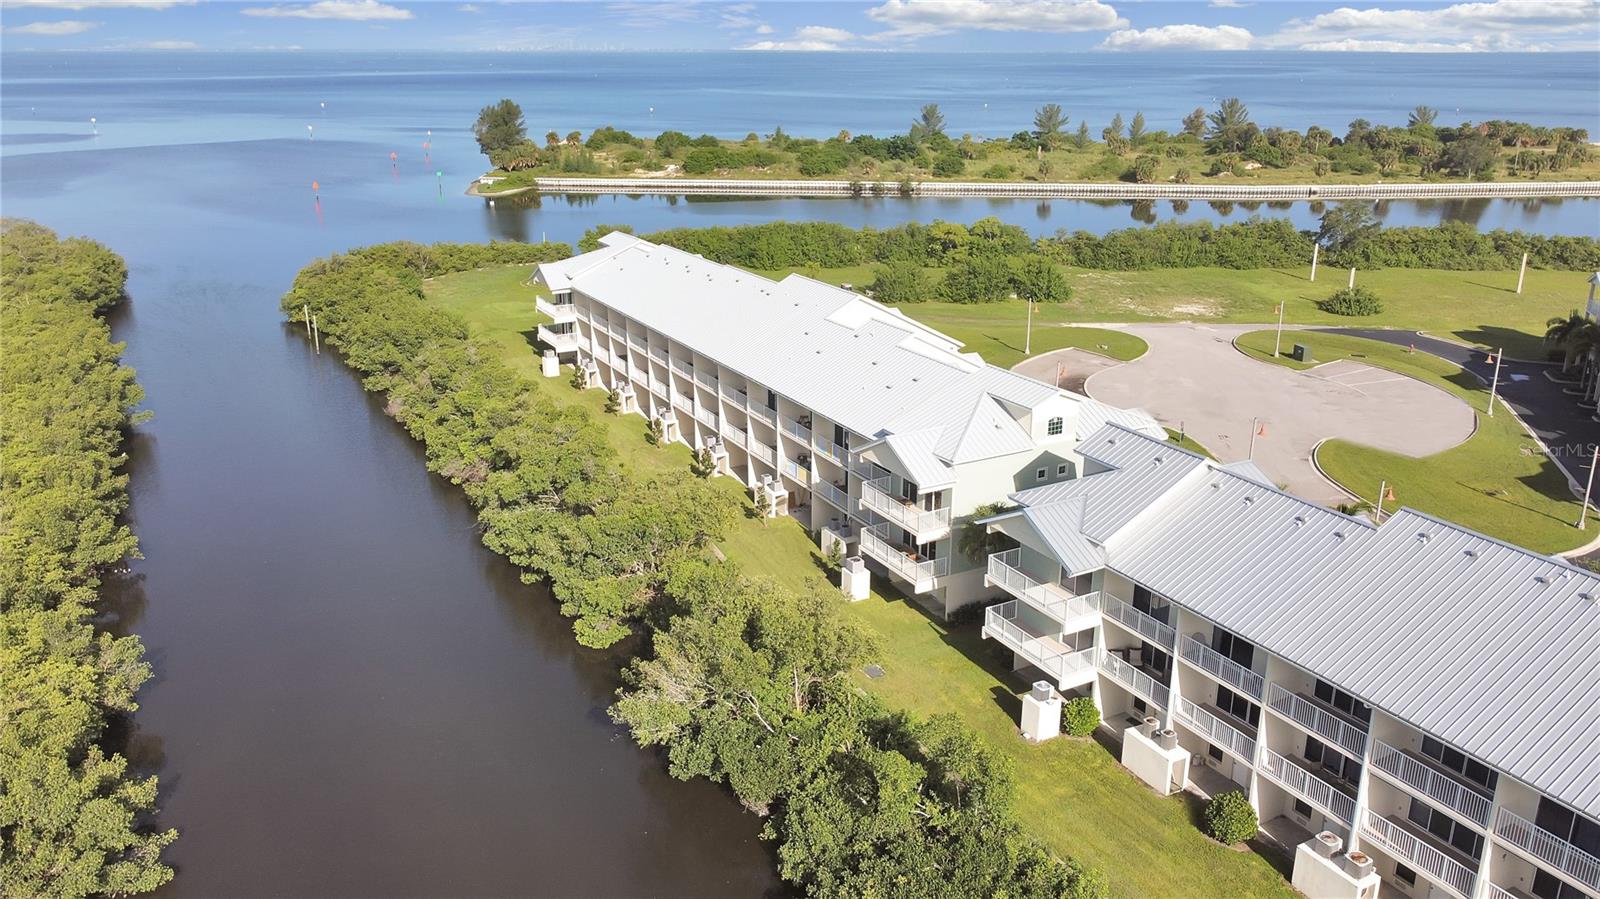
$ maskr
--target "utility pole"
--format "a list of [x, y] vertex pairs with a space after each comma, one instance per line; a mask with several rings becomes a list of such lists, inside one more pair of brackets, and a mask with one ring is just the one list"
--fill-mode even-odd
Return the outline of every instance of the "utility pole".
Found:
[[1252, 421], [1249, 446], [1247, 458], [1253, 461], [1253, 453], [1257, 435], [1258, 433], [1259, 417], [1253, 417]]
[[1380, 489], [1377, 494], [1376, 513], [1375, 517], [1378, 524], [1382, 524], [1383, 506], [1387, 489], [1387, 484], [1386, 480], [1380, 480]]
[[1031, 355], [1031, 322], [1033, 307], [1033, 303], [1031, 299], [1027, 301], [1027, 313], [1025, 337], [1025, 348], [1024, 353], [1025, 357]]
[[1600, 444], [1596, 444], [1591, 460], [1590, 470], [1587, 479], [1579, 521], [1576, 526], [1581, 530], [1586, 527], [1586, 517], [1589, 506], [1589, 501], [1596, 467], [1600, 465]]
[[1488, 415], [1493, 418], [1495, 401], [1497, 395], [1497, 388], [1501, 362], [1503, 357], [1503, 349], [1497, 349], [1494, 354], [1493, 358], [1495, 363], [1491, 384], [1491, 395], [1489, 400]]
[[1349, 275], [1348, 289], [1353, 289], [1355, 285], [1356, 271], [1356, 267], [1351, 267]]
[[1280, 353], [1285, 303], [1280, 302], [1277, 309], [1278, 317], [1273, 356], [1275, 358], [1279, 357]]
[[1314, 242], [1313, 256], [1309, 281], [1315, 282], [1320, 252], [1320, 244]]
[[1516, 291], [1518, 295], [1522, 294], [1529, 254], [1525, 251], [1522, 256]]

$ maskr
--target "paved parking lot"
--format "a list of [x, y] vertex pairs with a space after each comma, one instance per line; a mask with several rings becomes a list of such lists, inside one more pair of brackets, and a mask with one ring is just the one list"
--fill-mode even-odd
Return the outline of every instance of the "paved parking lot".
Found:
[[1317, 472], [1310, 459], [1313, 448], [1322, 440], [1335, 437], [1414, 456], [1430, 455], [1461, 443], [1471, 435], [1475, 422], [1473, 411], [1458, 398], [1412, 378], [1349, 360], [1339, 360], [1301, 372], [1249, 358], [1232, 346], [1231, 339], [1260, 325], [1213, 326], [1186, 324], [1140, 324], [1125, 329], [1149, 342], [1150, 352], [1134, 362], [1108, 366], [1099, 361], [1087, 362], [1075, 351], [1047, 354], [1018, 366], [1022, 372], [1051, 381], [1060, 362], [1064, 385], [1083, 378], [1086, 394], [1112, 404], [1146, 409], [1167, 427], [1182, 430], [1226, 463], [1250, 457], [1253, 425], [1256, 432], [1253, 460], [1275, 481], [1301, 497], [1331, 505], [1348, 498]]

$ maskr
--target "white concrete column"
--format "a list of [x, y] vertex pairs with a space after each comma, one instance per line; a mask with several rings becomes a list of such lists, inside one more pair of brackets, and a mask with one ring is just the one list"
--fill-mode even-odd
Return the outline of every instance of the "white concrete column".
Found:
[[1347, 841], [1346, 851], [1355, 851], [1360, 848], [1359, 837], [1362, 823], [1366, 815], [1370, 792], [1372, 749], [1376, 727], [1374, 720], [1379, 713], [1375, 709], [1369, 720], [1361, 759], [1362, 767], [1354, 806], [1353, 819]]

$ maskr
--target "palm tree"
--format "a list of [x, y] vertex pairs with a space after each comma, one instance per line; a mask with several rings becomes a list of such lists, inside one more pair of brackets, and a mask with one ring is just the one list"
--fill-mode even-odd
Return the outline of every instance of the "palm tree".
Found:
[[1433, 126], [1439, 110], [1427, 106], [1419, 105], [1412, 110], [1408, 116], [1408, 128], [1414, 128], [1418, 126]]
[[1237, 151], [1244, 147], [1248, 127], [1250, 123], [1248, 110], [1239, 98], [1227, 98], [1220, 103], [1218, 109], [1208, 116], [1209, 127], [1206, 136], [1213, 150]]
[[936, 134], [943, 134], [945, 127], [945, 119], [937, 104], [926, 104], [921, 108], [919, 117], [911, 126], [910, 135], [912, 139], [919, 142], [927, 139]]
[[1591, 323], [1587, 316], [1575, 309], [1570, 311], [1568, 317], [1554, 317], [1548, 320], [1544, 339], [1547, 344], [1560, 347], [1563, 352], [1562, 372], [1568, 371], [1577, 354], [1576, 342]]
[[1063, 137], [1062, 130], [1068, 121], [1068, 117], [1063, 114], [1061, 105], [1054, 103], [1048, 103], [1036, 110], [1034, 121], [1036, 135], [1041, 147], [1046, 150], [1054, 150], [1060, 143]]

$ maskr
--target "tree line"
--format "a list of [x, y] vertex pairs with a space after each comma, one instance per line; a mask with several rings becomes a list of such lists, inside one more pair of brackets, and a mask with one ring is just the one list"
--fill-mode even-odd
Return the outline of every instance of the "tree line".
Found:
[[103, 576], [139, 554], [137, 540], [122, 519], [128, 504], [123, 441], [144, 395], [101, 315], [122, 301], [127, 274], [124, 262], [101, 244], [78, 238], [62, 239], [37, 224], [9, 219], [0, 224], [0, 319], [0, 507], [0, 679], [6, 684], [0, 703], [0, 895], [22, 897], [71, 897], [148, 893], [173, 877], [160, 855], [177, 833], [153, 826], [158, 781], [130, 772], [128, 759], [104, 745], [110, 720], [136, 710], [135, 692], [152, 674], [137, 636], [115, 636], [97, 625]]
[[[873, 281], [864, 285], [875, 299], [893, 304], [934, 299], [963, 303], [993, 302], [1013, 297], [1041, 302], [1063, 302], [1072, 295], [1059, 267], [1114, 271], [1201, 267], [1237, 269], [1279, 268], [1309, 265], [1315, 243], [1321, 245], [1323, 262], [1334, 267], [1498, 270], [1519, 267], [1522, 253], [1529, 253], [1531, 267], [1572, 271], [1600, 271], [1600, 240], [1587, 237], [1543, 235], [1501, 230], [1483, 233], [1459, 221], [1436, 226], [1383, 228], [1366, 204], [1344, 204], [1325, 213], [1316, 230], [1299, 230], [1285, 219], [1258, 219], [1228, 224], [1165, 222], [1152, 227], [1122, 229], [1101, 235], [1064, 229], [1037, 241], [1021, 228], [988, 216], [968, 226], [953, 222], [911, 223], [884, 229], [854, 228], [827, 222], [777, 222], [726, 227], [665, 229], [643, 237], [724, 263], [764, 271], [873, 265]], [[633, 231], [628, 225], [600, 225], [586, 232], [579, 250], [594, 249], [600, 236], [612, 230]]]
[[841, 614], [839, 598], [750, 577], [732, 563], [710, 560], [708, 547], [750, 511], [733, 490], [685, 472], [644, 479], [622, 471], [601, 423], [582, 410], [556, 403], [470, 336], [462, 320], [424, 301], [423, 278], [472, 267], [568, 257], [565, 244], [420, 245], [399, 242], [317, 260], [301, 271], [281, 304], [287, 319], [298, 320], [308, 308], [368, 390], [387, 394], [386, 411], [425, 446], [428, 467], [460, 486], [476, 509], [484, 543], [520, 568], [524, 581], [547, 583], [584, 646], [611, 647], [631, 634], [644, 635], [610, 713], [644, 746], [660, 747], [675, 777], [704, 776], [727, 786], [746, 807], [762, 815], [784, 879], [815, 896], [922, 896], [1097, 897], [1104, 891], [1100, 874], [1054, 858], [1023, 834], [1013, 815], [1011, 769], [951, 716], [920, 720], [890, 711], [849, 684], [850, 674], [873, 656], [873, 635]]
[[499, 170], [599, 174], [604, 168], [598, 154], [605, 150], [610, 171], [661, 170], [670, 165], [689, 175], [786, 166], [804, 177], [867, 177], [922, 172], [937, 178], [974, 174], [991, 179], [1038, 180], [1056, 175], [1057, 151], [1100, 151], [1099, 161], [1079, 176], [1095, 180], [1168, 181], [1185, 184], [1199, 177], [1243, 176], [1253, 169], [1303, 166], [1319, 177], [1334, 172], [1360, 176], [1409, 174], [1426, 179], [1534, 175], [1568, 170], [1594, 160], [1586, 129], [1497, 120], [1442, 125], [1436, 109], [1418, 105], [1401, 125], [1376, 124], [1358, 117], [1340, 131], [1315, 125], [1303, 131], [1255, 124], [1242, 100], [1228, 97], [1211, 110], [1199, 106], [1169, 130], [1151, 127], [1143, 113], [1117, 114], [1098, 131], [1082, 120], [1071, 130], [1071, 116], [1057, 103], [1046, 103], [1035, 111], [1031, 127], [1004, 138], [952, 137], [938, 104], [926, 104], [904, 134], [881, 137], [842, 131], [830, 138], [794, 137], [778, 127], [764, 137], [752, 131], [741, 142], [668, 130], [652, 139], [608, 126], [596, 129], [585, 139], [580, 131], [546, 132], [543, 146], [529, 139], [521, 108], [508, 98], [483, 109], [474, 127], [480, 149]]

